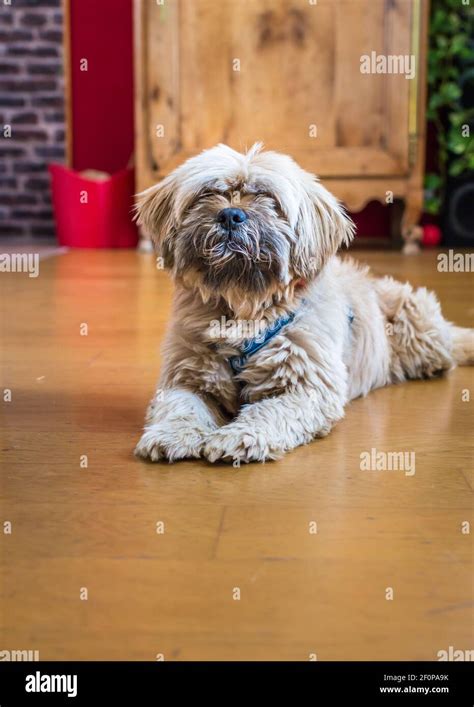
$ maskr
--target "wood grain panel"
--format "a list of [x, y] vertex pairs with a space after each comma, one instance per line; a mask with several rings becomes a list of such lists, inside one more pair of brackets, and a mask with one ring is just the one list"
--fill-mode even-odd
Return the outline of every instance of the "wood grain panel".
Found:
[[[145, 158], [155, 176], [165, 174], [186, 157], [219, 142], [225, 142], [238, 149], [244, 149], [257, 140], [263, 140], [268, 147], [290, 153], [323, 176], [406, 175], [408, 160], [407, 111], [409, 81], [402, 75], [365, 75], [360, 72], [360, 57], [373, 51], [383, 55], [409, 54], [412, 0], [321, 0], [315, 5], [299, 0], [290, 4], [283, 0], [223, 0], [219, 3], [209, 0], [171, 0], [162, 8], [148, 0], [142, 8], [138, 61], [144, 61], [145, 69], [137, 78], [144, 84], [139, 102], [139, 113], [145, 112]], [[163, 126], [164, 136], [156, 137], [157, 126]]]

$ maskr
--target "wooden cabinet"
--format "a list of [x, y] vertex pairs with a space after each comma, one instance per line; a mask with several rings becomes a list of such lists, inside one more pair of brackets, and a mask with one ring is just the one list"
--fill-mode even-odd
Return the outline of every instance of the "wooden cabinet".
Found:
[[359, 211], [369, 200], [406, 199], [405, 228], [415, 224], [419, 217], [422, 203], [426, 42], [428, 5], [426, 0], [162, 0], [135, 0], [136, 74], [136, 159], [139, 190], [158, 180], [186, 158], [221, 141], [241, 150], [259, 139], [269, 148], [292, 155], [303, 167], [318, 174], [350, 210]]

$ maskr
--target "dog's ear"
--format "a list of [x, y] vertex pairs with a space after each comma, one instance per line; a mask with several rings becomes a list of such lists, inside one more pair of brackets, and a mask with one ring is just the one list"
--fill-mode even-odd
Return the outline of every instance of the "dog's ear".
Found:
[[345, 212], [342, 206], [332, 194], [320, 184], [314, 176], [306, 173], [303, 183], [303, 197], [299, 212], [295, 230], [297, 234], [293, 266], [295, 273], [298, 277], [311, 278], [320, 271], [330, 257], [334, 255], [342, 245], [348, 245], [354, 236], [355, 225]]
[[157, 184], [138, 194], [135, 209], [135, 218], [139, 226], [143, 228], [145, 233], [151, 237], [156, 248], [163, 258], [166, 267], [172, 267], [173, 263], [172, 239], [176, 223], [174, 212], [174, 204], [176, 188], [174, 175], [170, 174]]

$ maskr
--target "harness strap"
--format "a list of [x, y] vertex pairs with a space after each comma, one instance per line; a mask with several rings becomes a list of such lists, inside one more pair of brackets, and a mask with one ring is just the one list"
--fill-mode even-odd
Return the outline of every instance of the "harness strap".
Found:
[[[240, 348], [239, 354], [231, 356], [228, 360], [233, 373], [236, 375], [242, 372], [246, 365], [250, 356], [251, 356], [260, 350], [286, 326], [292, 322], [299, 310], [279, 318], [269, 327], [266, 330], [262, 336], [244, 340]], [[350, 326], [352, 325], [355, 317], [353, 310], [349, 308], [347, 313]]]

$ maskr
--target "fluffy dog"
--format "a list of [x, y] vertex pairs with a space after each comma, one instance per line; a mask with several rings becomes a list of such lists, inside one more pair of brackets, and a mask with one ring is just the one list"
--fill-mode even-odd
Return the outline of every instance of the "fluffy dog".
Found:
[[155, 186], [138, 195], [137, 221], [150, 233], [177, 285], [172, 318], [164, 345], [164, 360], [157, 392], [148, 409], [144, 431], [135, 454], [153, 461], [197, 457], [238, 463], [277, 459], [286, 451], [328, 434], [335, 422], [343, 418], [345, 403], [378, 387], [408, 379], [433, 377], [457, 364], [473, 363], [473, 330], [457, 328], [443, 318], [435, 295], [423, 288], [415, 290], [388, 277], [376, 279], [363, 267], [335, 256], [338, 249], [353, 238], [354, 226], [334, 197], [313, 177], [287, 156], [263, 151], [258, 143], [243, 155], [222, 144], [191, 158]]

